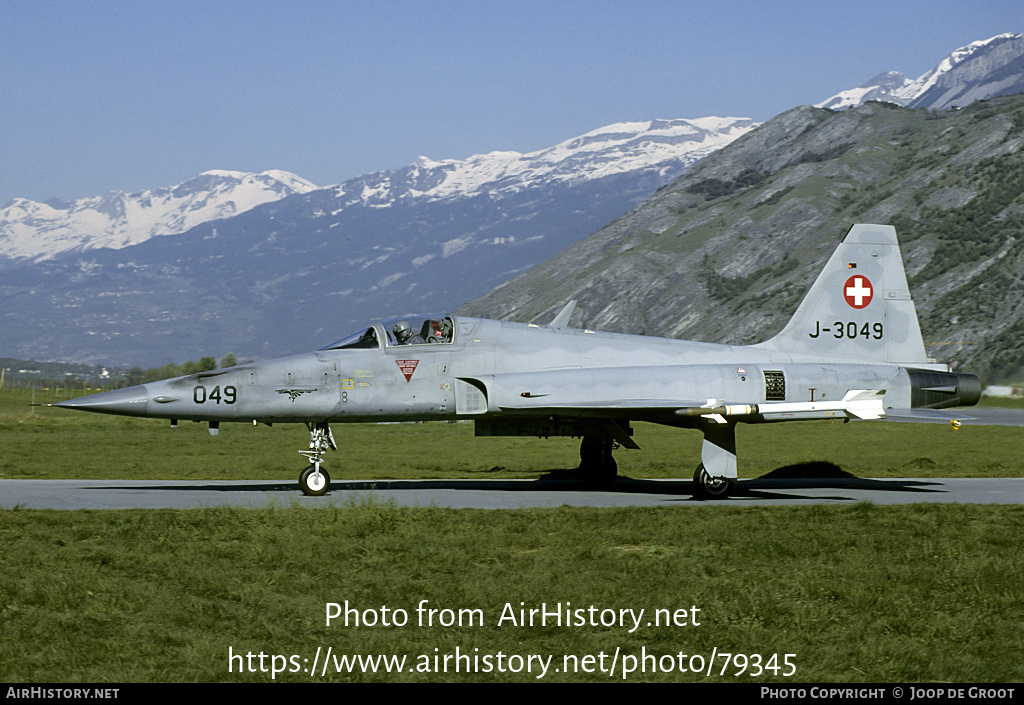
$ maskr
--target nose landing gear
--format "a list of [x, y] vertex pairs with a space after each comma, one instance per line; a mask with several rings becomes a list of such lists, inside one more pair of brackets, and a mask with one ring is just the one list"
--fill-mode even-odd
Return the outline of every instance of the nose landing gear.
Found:
[[322, 466], [322, 456], [329, 450], [338, 450], [331, 431], [327, 422], [305, 424], [310, 432], [309, 450], [297, 452], [307, 457], [311, 464], [300, 473], [299, 480], [299, 486], [304, 495], [315, 496], [323, 496], [330, 488], [330, 476]]

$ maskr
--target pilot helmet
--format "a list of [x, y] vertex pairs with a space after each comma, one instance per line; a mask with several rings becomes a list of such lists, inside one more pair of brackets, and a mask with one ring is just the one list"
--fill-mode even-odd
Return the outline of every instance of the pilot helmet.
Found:
[[411, 337], [411, 325], [406, 321], [401, 321], [394, 326], [393, 333], [398, 341], [403, 342]]

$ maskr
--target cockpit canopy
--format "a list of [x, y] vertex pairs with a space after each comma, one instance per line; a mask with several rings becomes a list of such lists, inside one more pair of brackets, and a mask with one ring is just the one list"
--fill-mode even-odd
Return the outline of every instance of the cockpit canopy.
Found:
[[405, 316], [382, 321], [348, 335], [320, 349], [323, 350], [354, 349], [367, 349], [380, 348], [382, 343], [388, 347], [405, 345], [450, 344], [454, 341], [454, 322], [450, 316]]

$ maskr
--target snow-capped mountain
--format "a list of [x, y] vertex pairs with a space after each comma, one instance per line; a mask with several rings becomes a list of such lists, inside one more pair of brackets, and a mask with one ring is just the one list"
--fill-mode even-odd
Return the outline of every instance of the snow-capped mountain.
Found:
[[358, 205], [381, 208], [417, 200], [422, 202], [465, 199], [485, 195], [492, 198], [502, 198], [546, 184], [571, 186], [627, 173], [653, 175], [667, 183], [698, 160], [756, 127], [752, 119], [710, 117], [691, 120], [682, 119], [616, 123], [535, 152], [498, 151], [472, 156], [464, 160], [451, 159], [438, 161], [422, 156], [409, 166], [391, 171], [371, 173], [328, 188], [344, 208]]
[[906, 87], [913, 82], [903, 74], [896, 71], [889, 71], [876, 76], [857, 87], [839, 93], [825, 101], [818, 103], [816, 107], [826, 108], [836, 110], [854, 107], [868, 101], [878, 101], [895, 103], [905, 105], [906, 101], [904, 94]]
[[915, 80], [910, 80], [902, 74], [894, 71], [881, 74], [856, 88], [845, 91], [817, 104], [818, 108], [841, 109], [851, 107], [870, 100], [886, 101], [913, 108], [945, 109], [955, 106], [963, 106], [977, 100], [1024, 92], [1024, 34], [1004, 34], [985, 40], [974, 42], [953, 52], [934, 68]]
[[482, 194], [503, 197], [546, 183], [573, 184], [631, 172], [654, 171], [668, 178], [675, 176], [703, 157], [756, 127], [752, 119], [708, 117], [694, 120], [682, 119], [616, 123], [568, 140], [547, 149], [525, 154], [513, 151], [499, 151], [473, 156], [465, 160], [434, 161], [422, 156], [413, 165], [393, 172], [373, 174], [350, 181], [335, 188], [336, 195], [349, 203], [361, 202], [367, 205], [386, 206], [399, 200], [418, 198], [433, 200], [471, 197]]
[[[358, 205], [379, 209], [401, 202], [464, 199], [486, 194], [491, 197], [505, 197], [546, 184], [572, 185], [629, 173], [653, 176], [665, 184], [708, 153], [723, 146], [757, 126], [751, 119], [709, 117], [692, 120], [659, 120], [612, 124], [537, 152], [497, 151], [460, 160], [434, 161], [424, 156], [404, 169], [368, 174], [326, 189], [337, 202], [332, 210]], [[68, 203], [38, 203], [18, 198], [0, 210], [0, 257], [46, 259], [71, 250], [81, 252], [100, 247], [117, 249], [139, 244], [155, 236], [180, 234], [202, 223], [236, 216], [262, 204], [317, 190], [315, 185], [293, 174], [276, 170], [253, 175], [226, 171], [209, 171], [176, 186], [130, 194], [118, 192]]]
[[[39, 231], [35, 258], [0, 258], [0, 306], [4, 311], [4, 352], [29, 359], [69, 359], [152, 365], [233, 351], [244, 357], [264, 357], [311, 349], [378, 317], [414, 312], [449, 311], [561, 251], [615, 219], [679, 176], [698, 159], [756, 127], [747, 118], [705, 118], [698, 120], [660, 120], [614, 124], [533, 153], [494, 152], [459, 160], [433, 161], [424, 157], [403, 168], [364, 175], [335, 186], [288, 195], [225, 219], [205, 221], [180, 234], [149, 238], [112, 250], [105, 240], [48, 241], [51, 232]], [[183, 189], [204, 203], [197, 190]], [[53, 254], [68, 243], [73, 249]]]
[[0, 209], [0, 257], [46, 259], [67, 251], [82, 251], [102, 247], [120, 249], [159, 236], [180, 234], [201, 223], [235, 216], [256, 206], [298, 193], [306, 193], [317, 188], [314, 184], [288, 172], [274, 171], [252, 174], [229, 171], [207, 171], [178, 185], [130, 194], [116, 192], [66, 203], [55, 201], [40, 203], [17, 198]]

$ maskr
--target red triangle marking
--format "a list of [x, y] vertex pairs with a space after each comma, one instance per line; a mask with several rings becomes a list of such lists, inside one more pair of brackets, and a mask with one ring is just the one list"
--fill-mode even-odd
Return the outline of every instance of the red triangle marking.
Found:
[[401, 370], [407, 381], [410, 381], [417, 367], [419, 360], [395, 360]]

